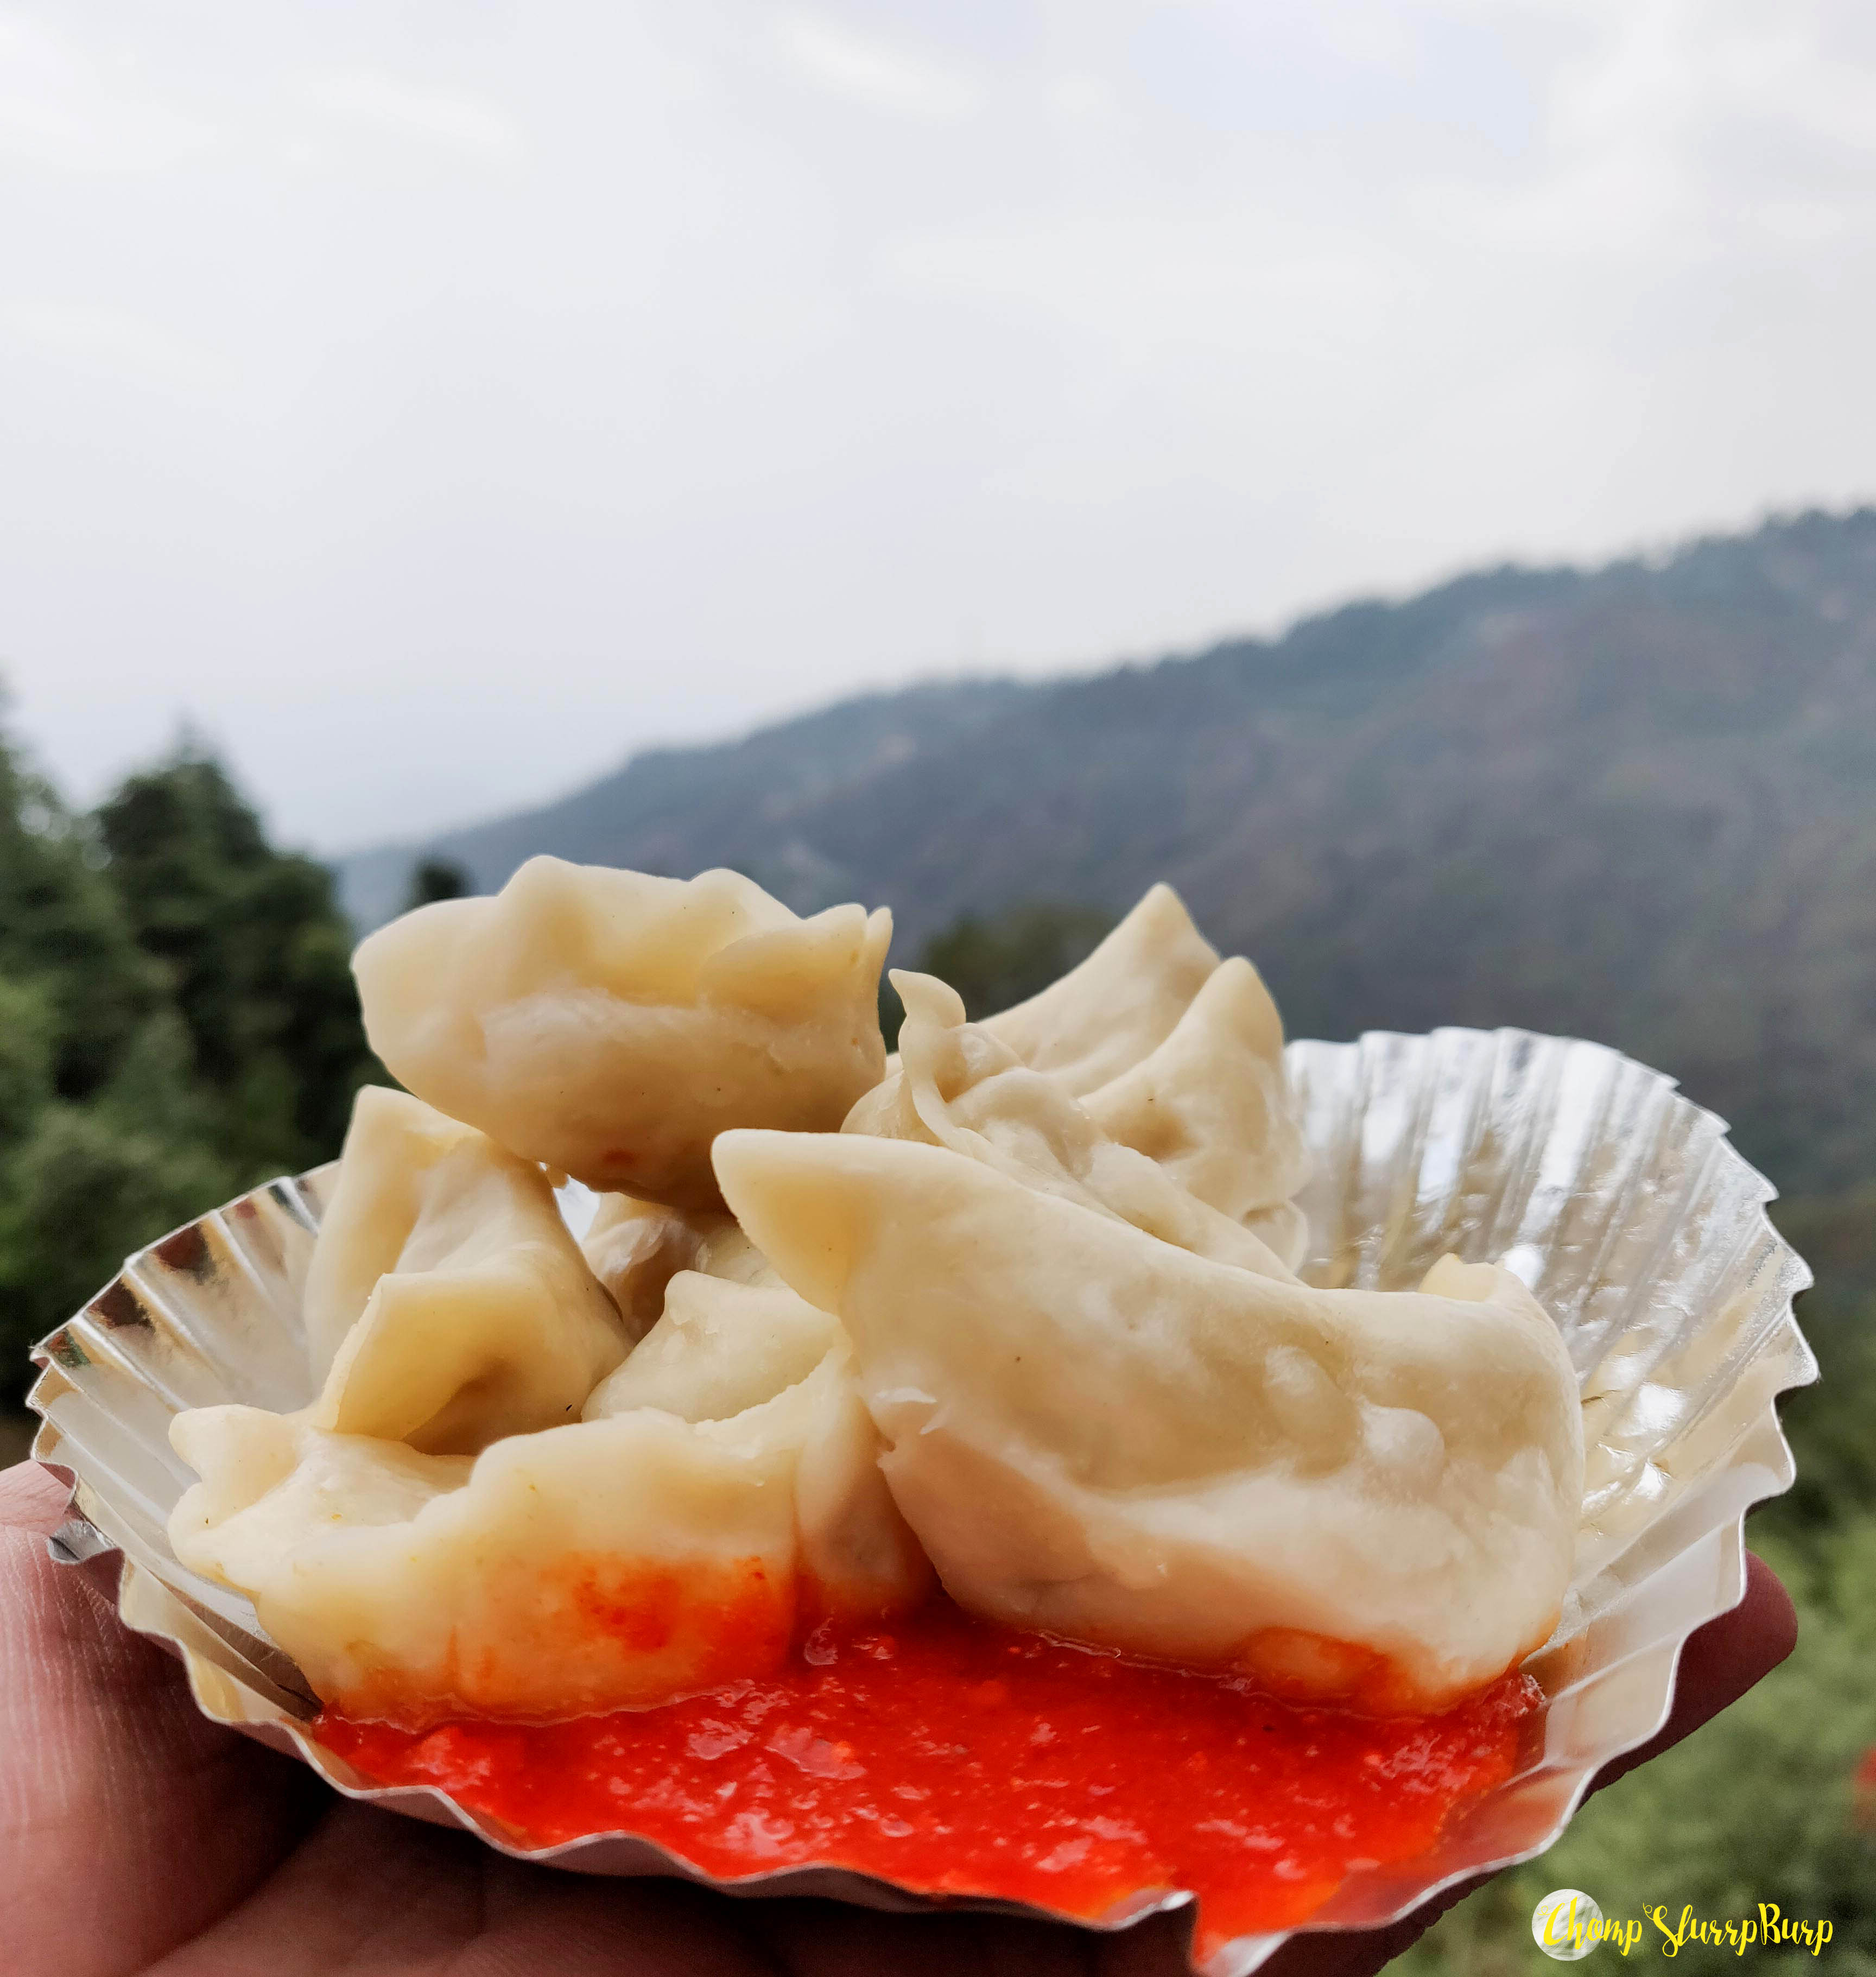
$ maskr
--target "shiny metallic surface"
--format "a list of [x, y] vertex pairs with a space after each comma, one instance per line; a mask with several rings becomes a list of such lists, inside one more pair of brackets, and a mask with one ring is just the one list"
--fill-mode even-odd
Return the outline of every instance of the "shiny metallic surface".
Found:
[[[1686, 1636], [1743, 1596], [1746, 1510], [1790, 1486], [1794, 1469], [1775, 1413], [1777, 1394], [1817, 1377], [1791, 1306], [1810, 1275], [1765, 1218], [1772, 1189], [1726, 1142], [1722, 1123], [1677, 1095], [1670, 1081], [1601, 1046], [1514, 1031], [1441, 1031], [1425, 1038], [1373, 1033], [1353, 1045], [1293, 1042], [1286, 1065], [1316, 1167], [1302, 1199], [1311, 1230], [1304, 1275], [1317, 1284], [1409, 1288], [1442, 1253], [1503, 1262], [1529, 1284], [1564, 1332], [1583, 1385], [1590, 1476], [1574, 1580], [1558, 1632], [1528, 1665], [1547, 1697], [1524, 1761], [1511, 1781], [1456, 1817], [1428, 1854], [1352, 1876], [1308, 1926], [1369, 1929], [1395, 1919], [1453, 1881], [1540, 1853], [1561, 1833], [1597, 1769], [1660, 1727]], [[182, 1569], [169, 1550], [165, 1521], [192, 1476], [169, 1448], [168, 1422], [182, 1408], [232, 1401], [286, 1410], [309, 1398], [299, 1294], [332, 1169], [259, 1189], [154, 1244], [35, 1353], [45, 1370], [29, 1398], [44, 1421], [33, 1453], [74, 1481], [74, 1517], [48, 1545], [63, 1563], [124, 1554], [118, 1602], [125, 1622], [181, 1655], [203, 1711], [311, 1764], [337, 1790], [433, 1822], [464, 1825], [504, 1853], [593, 1873], [712, 1878], [629, 1832], [533, 1850], [434, 1790], [378, 1790], [307, 1737], [318, 1704], [295, 1665], [268, 1639], [245, 1599]], [[741, 1896], [824, 1894], [877, 1908], [1024, 1910], [1006, 1902], [943, 1903], [832, 1866], [763, 1873], [718, 1885]], [[1207, 1962], [1203, 1977], [1248, 1977], [1285, 1939], [1270, 1935], [1233, 1942]], [[1187, 1898], [1168, 1890], [1137, 1897], [1099, 1925], [1117, 1929]]]

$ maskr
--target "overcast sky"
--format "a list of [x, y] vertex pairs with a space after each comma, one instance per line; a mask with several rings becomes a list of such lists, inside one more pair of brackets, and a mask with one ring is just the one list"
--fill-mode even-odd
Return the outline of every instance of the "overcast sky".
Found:
[[18, 730], [81, 799], [191, 718], [222, 744], [284, 834], [329, 849], [487, 814], [571, 784], [653, 739], [722, 734], [844, 691], [965, 667], [1046, 671], [1191, 645], [1362, 589], [1399, 590], [1485, 558], [1588, 556], [1795, 505], [1876, 494], [1876, 9], [1865, 0], [922, 1], [774, 7], [756, 0], [111, 0], [25, 8], [0, 4], [0, 652]]

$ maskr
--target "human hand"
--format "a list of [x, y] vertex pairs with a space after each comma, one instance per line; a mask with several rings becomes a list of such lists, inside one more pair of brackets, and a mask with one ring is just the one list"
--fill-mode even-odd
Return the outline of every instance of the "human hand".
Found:
[[[46, 1470], [28, 1463], [0, 1473], [0, 1924], [26, 1977], [941, 1977], [966, 1969], [986, 1977], [1177, 1977], [1185, 1971], [1189, 1915], [1160, 1916], [1118, 1936], [974, 1916], [884, 1916], [818, 1900], [738, 1901], [674, 1881], [594, 1879], [506, 1860], [474, 1838], [335, 1797], [308, 1769], [200, 1716], [177, 1661], [126, 1629], [88, 1573], [54, 1566], [42, 1541], [66, 1517], [68, 1491]], [[1670, 1721], [1653, 1741], [1606, 1769], [1598, 1786], [1670, 1746], [1741, 1695], [1791, 1652], [1796, 1625], [1790, 1602], [1772, 1572], [1753, 1559], [1745, 1601], [1688, 1642]], [[1265, 1968], [1270, 1977], [1366, 1977], [1404, 1949], [1468, 1887], [1389, 1929], [1299, 1935]]]

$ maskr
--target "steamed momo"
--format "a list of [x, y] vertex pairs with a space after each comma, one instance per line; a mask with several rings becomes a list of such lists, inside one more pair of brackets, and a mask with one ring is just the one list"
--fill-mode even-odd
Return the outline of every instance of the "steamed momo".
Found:
[[[846, 906], [804, 920], [730, 872], [683, 883], [535, 859], [497, 896], [423, 908], [363, 942], [355, 962], [372, 1042], [415, 1094], [362, 1093], [306, 1285], [305, 1316], [315, 1398], [295, 1414], [222, 1406], [180, 1414], [171, 1439], [200, 1477], [170, 1522], [180, 1561], [240, 1591], [329, 1705], [415, 1726], [464, 1714], [541, 1719], [653, 1704], [765, 1673], [821, 1619], [904, 1612], [939, 1579], [963, 1606], [1002, 1622], [1182, 1663], [1242, 1667], [1281, 1692], [1382, 1711], [1438, 1709], [1493, 1678], [1550, 1633], [1568, 1581], [1584, 1483], [1576, 1382], [1554, 1329], [1514, 1277], [1446, 1258], [1413, 1294], [1314, 1291], [1296, 1277], [1306, 1157], [1286, 1098], [1281, 1022], [1250, 963], [1219, 959], [1168, 888], [1157, 886], [1088, 959], [1039, 996], [977, 1025], [941, 981], [895, 974], [907, 1015], [887, 1074], [876, 1001], [890, 919]], [[582, 1242], [569, 1234], [543, 1169], [572, 1173], [606, 1194]]]
[[1200, 933], [1175, 891], [1164, 883], [1156, 884], [1085, 959], [1035, 996], [986, 1019], [984, 1025], [1030, 1067], [1056, 1078], [1072, 1096], [1083, 1097], [1135, 1067], [1167, 1038], [1220, 962], [1218, 954]]
[[1194, 1253], [1282, 1278], [1292, 1273], [1258, 1236], [1180, 1186], [1154, 1158], [1107, 1137], [1092, 1116], [1051, 1077], [1027, 1068], [985, 1025], [968, 1024], [957, 992], [934, 977], [894, 970], [890, 980], [905, 1004], [899, 1074], [859, 1102], [843, 1125], [842, 1133], [923, 1142], [984, 1163], [1023, 1184], [1115, 1217]]
[[1203, 984], [1167, 1037], [1137, 1064], [1082, 1098], [1085, 1110], [1108, 1137], [1154, 1159], [1188, 1191], [1221, 1213], [1249, 1222], [1291, 1259], [1303, 1226], [1289, 1199], [1306, 1177], [1308, 1160], [1289, 1107], [1283, 1065], [1282, 1025], [1268, 991], [1250, 962], [1236, 956], [1222, 962]]
[[[657, 1702], [765, 1672], [780, 1663], [800, 1625], [826, 1610], [890, 1611], [916, 1578], [917, 1550], [902, 1556], [896, 1517], [875, 1554], [871, 1529], [841, 1491], [856, 1476], [877, 1487], [871, 1424], [837, 1364], [824, 1361], [804, 1378], [731, 1418], [693, 1421], [649, 1407], [497, 1442], [477, 1457], [421, 1454], [399, 1442], [320, 1431], [301, 1418], [220, 1407], [178, 1416], [171, 1434], [178, 1452], [204, 1479], [185, 1495], [170, 1523], [180, 1561], [248, 1593], [266, 1631], [296, 1662], [322, 1700], [352, 1715], [418, 1725], [463, 1714], [541, 1719]], [[848, 1571], [829, 1584], [809, 1576], [808, 1560]], [[867, 1575], [876, 1554], [894, 1576]]]
[[663, 1205], [617, 1194], [603, 1196], [580, 1244], [583, 1256], [595, 1276], [606, 1289], [636, 1337], [651, 1328], [662, 1312], [666, 1286], [674, 1274], [692, 1266], [713, 1224], [728, 1223], [728, 1217], [686, 1214]]
[[569, 1235], [540, 1168], [506, 1153], [485, 1137], [401, 1093], [368, 1086], [358, 1094], [336, 1182], [310, 1262], [303, 1302], [312, 1371], [324, 1383], [308, 1418], [318, 1428], [403, 1441], [428, 1454], [474, 1454], [500, 1437], [572, 1421], [592, 1388], [619, 1363], [642, 1325], [629, 1328]]
[[1030, 1000], [987, 1019], [986, 1027], [1028, 1063], [1062, 1082], [1113, 1140], [1151, 1156], [1201, 1200], [1253, 1227], [1288, 1263], [1298, 1260], [1306, 1231], [1290, 1200], [1307, 1177], [1308, 1157], [1286, 1100], [1282, 1020], [1256, 969], [1240, 957], [1223, 961], [1197, 930], [1176, 892], [1158, 883], [1084, 962]]
[[1584, 1461], [1576, 1381], [1557, 1332], [1508, 1272], [1444, 1259], [1415, 1294], [1322, 1290], [1193, 1253], [1121, 1218], [947, 1147], [863, 1134], [788, 1135], [752, 1131], [725, 1135], [715, 1154], [725, 1196], [744, 1226], [796, 1292], [841, 1319], [859, 1364], [861, 1390], [888, 1446], [881, 1462], [893, 1495], [954, 1598], [1003, 1622], [1187, 1663], [1241, 1665], [1279, 1690], [1386, 1711], [1438, 1708], [1494, 1678], [1548, 1637], [1569, 1582]]
[[[1169, 886], [1157, 884], [1085, 959], [1039, 994], [976, 1026], [1080, 1104], [1108, 1140], [1149, 1157], [1197, 1200], [1252, 1228], [1287, 1264], [1298, 1260], [1306, 1230], [1290, 1200], [1307, 1176], [1308, 1159], [1289, 1106], [1283, 1070], [1282, 1020], [1256, 969], [1240, 957], [1221, 962]], [[896, 1100], [897, 1072], [850, 1115], [849, 1130], [866, 1130], [866, 1118], [887, 1113]]]
[[715, 1204], [708, 1148], [717, 1132], [735, 1125], [831, 1130], [884, 1069], [876, 994], [891, 916], [844, 905], [803, 920], [741, 875], [714, 870], [685, 882], [537, 857], [523, 865], [497, 896], [444, 901], [409, 913], [363, 941], [354, 959], [368, 1036], [377, 1054], [409, 1090], [444, 1112], [477, 1126], [513, 1151], [604, 1191], [619, 1190], [684, 1207]]
[[798, 1550], [794, 1569], [805, 1585], [801, 1602], [816, 1612], [845, 1616], [884, 1614], [913, 1604], [930, 1586], [932, 1569], [892, 1499], [879, 1467], [880, 1437], [860, 1394], [850, 1349], [838, 1321], [791, 1292], [737, 1226], [724, 1217], [700, 1241], [695, 1266], [671, 1277], [659, 1321], [624, 1363], [593, 1392], [583, 1413], [587, 1421], [629, 1417], [636, 1410], [655, 1409], [697, 1424], [757, 1420], [777, 1395], [812, 1395], [791, 1480]]
[[[172, 1425], [173, 1446], [200, 1477], [170, 1519], [171, 1541], [182, 1563], [240, 1589], [324, 1701], [351, 1713], [419, 1725], [461, 1713], [539, 1718], [655, 1702], [765, 1672], [781, 1661], [798, 1631], [826, 1615], [882, 1616], [917, 1599], [932, 1576], [880, 1474], [877, 1441], [839, 1323], [788, 1290], [725, 1216], [691, 1226], [670, 1210], [604, 1203], [587, 1247], [632, 1310], [661, 1313], [629, 1357], [613, 1302], [561, 1224], [541, 1173], [401, 1094], [362, 1094], [326, 1227], [345, 1239], [319, 1259], [335, 1322], [358, 1299], [373, 1260], [391, 1259], [342, 1340], [319, 1398], [296, 1415], [229, 1406], [185, 1412]], [[543, 1307], [514, 1293], [530, 1242], [556, 1297]], [[596, 1347], [589, 1323], [603, 1317], [606, 1343], [580, 1358], [552, 1330]], [[552, 1220], [506, 1242], [537, 1208]]]

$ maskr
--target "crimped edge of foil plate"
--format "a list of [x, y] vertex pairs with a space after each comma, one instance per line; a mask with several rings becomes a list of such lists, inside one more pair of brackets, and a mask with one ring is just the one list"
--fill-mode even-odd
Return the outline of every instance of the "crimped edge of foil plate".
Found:
[[[1557, 1634], [1526, 1665], [1546, 1693], [1528, 1755], [1508, 1782], [1461, 1810], [1427, 1853], [1352, 1876], [1302, 1930], [1386, 1927], [1464, 1880], [1532, 1858], [1559, 1838], [1600, 1767], [1652, 1738], [1670, 1714], [1681, 1650], [1693, 1630], [1739, 1603], [1746, 1587], [1745, 1515], [1792, 1484], [1795, 1467], [1776, 1418], [1777, 1396], [1818, 1376], [1792, 1307], [1811, 1275], [1765, 1213], [1775, 1190], [1726, 1140], [1724, 1122], [1678, 1095], [1672, 1081], [1601, 1045], [1518, 1031], [1445, 1029], [1423, 1038], [1372, 1032], [1354, 1044], [1291, 1043], [1286, 1066], [1316, 1167], [1300, 1200], [1310, 1220], [1310, 1282], [1386, 1287], [1414, 1281], [1445, 1250], [1505, 1262], [1532, 1285], [1564, 1330], [1584, 1385], [1591, 1516]], [[306, 1763], [342, 1795], [470, 1832], [510, 1858], [601, 1875], [676, 1876], [740, 1896], [818, 1896], [896, 1913], [967, 1909], [1116, 1930], [1193, 1900], [1187, 1890], [1144, 1890], [1093, 1921], [1002, 1898], [928, 1894], [837, 1864], [798, 1866], [723, 1879], [627, 1830], [534, 1848], [435, 1787], [375, 1787], [306, 1734], [319, 1705], [295, 1665], [265, 1635], [246, 1600], [181, 1568], [167, 1545], [167, 1512], [192, 1477], [167, 1448], [167, 1421], [181, 1409], [229, 1399], [288, 1409], [308, 1398], [297, 1293], [333, 1167], [257, 1188], [139, 1252], [82, 1312], [34, 1349], [42, 1371], [28, 1399], [42, 1421], [31, 1454], [71, 1484], [71, 1517], [48, 1543], [55, 1561], [106, 1568], [121, 1553], [117, 1607], [125, 1624], [179, 1656], [203, 1715]], [[1201, 1977], [1248, 1977], [1296, 1930], [1237, 1938], [1206, 1959]]]

